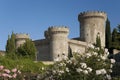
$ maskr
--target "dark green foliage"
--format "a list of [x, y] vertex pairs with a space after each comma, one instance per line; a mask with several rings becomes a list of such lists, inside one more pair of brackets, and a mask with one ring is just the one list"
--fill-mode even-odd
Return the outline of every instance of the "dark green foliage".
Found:
[[112, 42], [116, 42], [117, 41], [117, 37], [118, 33], [116, 28], [114, 28], [112, 34]]
[[23, 57], [27, 57], [31, 59], [35, 60], [36, 56], [36, 49], [34, 43], [33, 44], [32, 40], [28, 39], [26, 39], [26, 42], [22, 45], [19, 47], [18, 47], [17, 51], [18, 55], [22, 56]]
[[112, 38], [111, 33], [110, 22], [107, 18], [106, 24], [105, 35], [105, 40], [106, 44], [105, 42], [105, 47], [109, 49], [111, 48], [111, 45], [112, 41], [111, 43]]
[[112, 34], [112, 48], [115, 49], [119, 49], [120, 51], [120, 25], [118, 25], [117, 28], [114, 28]]
[[117, 27], [118, 31], [119, 34], [120, 32], [120, 23]]
[[16, 50], [15, 46], [15, 34], [12, 32], [11, 38], [9, 35], [8, 38], [6, 46], [6, 52], [9, 53], [15, 53]]
[[[12, 59], [16, 59], [16, 57], [17, 59], [16, 54], [20, 56], [18, 57], [25, 57], [35, 60], [36, 54], [36, 49], [34, 43], [33, 44], [32, 40], [28, 39], [26, 39], [26, 42], [17, 49], [16, 50], [15, 41], [15, 35], [12, 31], [12, 35], [10, 36], [8, 36], [8, 38], [6, 46], [6, 51], [8, 54], [7, 55], [11, 57]], [[10, 56], [9, 54], [10, 53]]]
[[98, 34], [96, 38], [96, 47], [99, 47], [101, 50], [101, 40], [99, 34]]

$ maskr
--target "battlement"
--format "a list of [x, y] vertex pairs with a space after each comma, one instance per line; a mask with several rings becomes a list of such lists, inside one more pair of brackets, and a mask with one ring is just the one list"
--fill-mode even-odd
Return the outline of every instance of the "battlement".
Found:
[[28, 34], [24, 34], [20, 33], [21, 34], [16, 33], [18, 34], [15, 34], [15, 38], [18, 39], [26, 39], [30, 38]]
[[96, 19], [96, 17], [105, 19], [106, 21], [107, 15], [105, 12], [101, 11], [85, 11], [87, 12], [83, 12], [79, 14], [78, 19], [79, 20], [83, 19], [84, 18], [89, 18], [93, 17], [94, 18], [95, 17]]
[[51, 33], [68, 33], [69, 32], [69, 28], [65, 26], [55, 27], [57, 26], [52, 26], [48, 28], [48, 31]]

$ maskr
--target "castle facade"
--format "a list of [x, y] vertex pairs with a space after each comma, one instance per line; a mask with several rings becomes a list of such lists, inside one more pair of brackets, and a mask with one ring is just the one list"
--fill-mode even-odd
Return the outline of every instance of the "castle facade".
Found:
[[[102, 47], [105, 47], [105, 23], [107, 18], [107, 14], [105, 12], [95, 11], [86, 11], [88, 12], [83, 12], [78, 15], [78, 20], [80, 23], [80, 36], [77, 38], [70, 39], [68, 38], [69, 32], [70, 29], [68, 27], [64, 26], [52, 26], [47, 29], [44, 33], [45, 39], [42, 39], [33, 41], [35, 44], [37, 51], [37, 60], [40, 61], [55, 61], [57, 57], [61, 58], [63, 55], [68, 56], [69, 53], [72, 52], [80, 52], [81, 54], [85, 52], [88, 45], [89, 44], [91, 44], [96, 43], [96, 39], [97, 35], [99, 35], [101, 39], [101, 43]], [[28, 38], [30, 37], [26, 34], [17, 34], [16, 37], [16, 46], [19, 47], [19, 45], [24, 43], [26, 38]]]

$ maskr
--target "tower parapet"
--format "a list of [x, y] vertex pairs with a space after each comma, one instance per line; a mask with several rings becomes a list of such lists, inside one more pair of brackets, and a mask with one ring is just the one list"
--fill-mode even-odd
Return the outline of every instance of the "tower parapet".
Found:
[[28, 34], [24, 34], [20, 33], [21, 34], [16, 33], [18, 34], [15, 34], [16, 47], [16, 48], [20, 47], [20, 45], [24, 44], [27, 38], [28, 40], [30, 38]]
[[80, 13], [78, 17], [78, 19], [80, 23], [80, 39], [88, 43], [96, 43], [96, 37], [99, 33], [101, 40], [102, 44], [101, 44], [104, 48], [105, 44], [105, 22], [107, 18], [107, 14], [105, 12], [99, 11], [89, 11], [81, 13]]
[[79, 14], [78, 18], [79, 22], [81, 20], [83, 20], [83, 18], [96, 18], [94, 17], [102, 18], [106, 20], [107, 16], [105, 12], [101, 11], [86, 11], [88, 12], [83, 12]]
[[50, 38], [50, 50], [51, 60], [53, 60], [53, 62], [56, 58], [61, 57], [64, 55], [64, 56], [68, 56], [68, 39], [69, 29], [66, 27], [61, 26], [63, 27], [55, 27], [51, 26], [53, 27], [48, 28], [48, 30]]

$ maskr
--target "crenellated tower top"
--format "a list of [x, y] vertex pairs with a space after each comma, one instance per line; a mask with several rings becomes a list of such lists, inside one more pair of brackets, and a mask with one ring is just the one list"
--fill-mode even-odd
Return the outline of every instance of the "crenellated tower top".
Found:
[[104, 48], [105, 44], [105, 23], [107, 18], [107, 14], [105, 12], [101, 11], [85, 11], [87, 12], [83, 12], [78, 15], [78, 20], [80, 23], [80, 40], [84, 41], [88, 43], [92, 43], [95, 44], [96, 42], [96, 37], [98, 34], [99, 33], [101, 40], [102, 44], [101, 44]]
[[59, 26], [61, 27], [57, 26], [59, 27], [55, 26], [52, 26], [48, 28], [48, 31], [53, 34], [56, 33], [68, 33], [69, 32], [69, 28], [65, 26]]
[[19, 33], [16, 34], [15, 34], [16, 46], [17, 49], [19, 47], [26, 42], [27, 41], [25, 40], [30, 38], [28, 34], [24, 34], [22, 33], [18, 34]]
[[79, 22], [80, 21], [84, 19], [82, 18], [96, 18], [96, 17], [105, 19], [106, 21], [107, 15], [105, 12], [101, 11], [87, 11], [85, 12], [81, 12], [78, 17]]
[[21, 34], [16, 33], [15, 36], [16, 39], [25, 39], [30, 38], [29, 35], [30, 34], [20, 33]]

